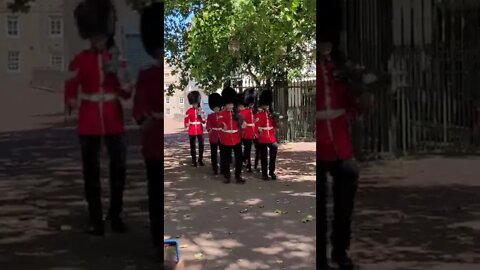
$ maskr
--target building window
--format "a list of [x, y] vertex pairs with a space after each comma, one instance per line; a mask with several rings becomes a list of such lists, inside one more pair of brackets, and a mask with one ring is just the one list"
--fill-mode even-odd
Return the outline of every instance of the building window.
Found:
[[59, 55], [51, 55], [50, 58], [50, 66], [51, 68], [56, 70], [63, 71], [64, 64], [64, 60], [63, 56]]
[[171, 114], [171, 109], [170, 108], [166, 108], [166, 114], [169, 115]]
[[10, 72], [19, 72], [20, 70], [20, 52], [16, 51], [9, 51], [7, 57], [7, 71]]
[[6, 28], [6, 32], [8, 37], [18, 37], [19, 35], [19, 17], [17, 16], [7, 16]]
[[184, 97], [180, 97], [179, 100], [180, 104], [184, 104]]
[[170, 102], [170, 96], [166, 96], [165, 101], [168, 105]]
[[63, 35], [63, 21], [61, 17], [52, 16], [50, 17], [49, 26], [49, 33], [51, 37], [62, 37]]

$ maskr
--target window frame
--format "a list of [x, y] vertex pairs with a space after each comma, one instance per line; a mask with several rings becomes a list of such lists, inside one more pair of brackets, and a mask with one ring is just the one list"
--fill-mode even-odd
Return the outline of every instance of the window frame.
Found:
[[[49, 17], [48, 32], [50, 37], [53, 38], [61, 38], [63, 37], [64, 29], [63, 17], [62, 16], [58, 16], [52, 15], [50, 16]], [[59, 33], [53, 33], [52, 29], [53, 30], [57, 30], [53, 27], [52, 23], [54, 23], [57, 19], [59, 23]]]
[[[50, 54], [50, 59], [49, 64], [50, 68], [61, 71], [64, 71], [65, 67], [65, 59], [63, 55], [55, 54]], [[55, 66], [53, 61], [55, 57], [59, 57], [59, 58], [61, 61], [59, 65], [60, 66]]]
[[[5, 34], [7, 38], [19, 38], [20, 36], [20, 16], [16, 15], [7, 15], [5, 19]], [[16, 34], [14, 35], [10, 34], [10, 22], [12, 18], [15, 18], [16, 20]]]
[[[8, 50], [7, 52], [6, 69], [7, 73], [17, 73], [21, 72], [21, 55], [20, 51], [16, 51]], [[15, 70], [10, 69], [11, 65], [10, 59], [11, 53], [16, 53], [17, 55], [17, 63], [16, 63], [18, 68]]]

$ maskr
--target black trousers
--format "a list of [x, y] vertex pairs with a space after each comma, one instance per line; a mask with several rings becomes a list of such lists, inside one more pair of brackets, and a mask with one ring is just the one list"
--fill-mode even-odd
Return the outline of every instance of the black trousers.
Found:
[[196, 152], [196, 138], [198, 141], [199, 149], [199, 153], [198, 162], [202, 162], [203, 161], [204, 143], [204, 139], [203, 135], [199, 135], [193, 136], [195, 135], [190, 135], [190, 150], [192, 159], [192, 163], [196, 164], [197, 163]]
[[123, 196], [126, 174], [126, 147], [125, 140], [123, 135], [109, 135], [105, 136], [80, 136], [80, 141], [82, 157], [85, 194], [88, 206], [90, 221], [93, 225], [100, 225], [103, 219], [103, 214], [101, 196], [100, 169], [100, 157], [102, 142], [102, 138], [105, 143], [110, 158], [109, 171], [110, 193], [110, 206], [108, 215], [111, 219], [120, 218], [123, 206]]
[[241, 175], [242, 165], [242, 145], [240, 142], [238, 145], [232, 146], [222, 145], [221, 150], [221, 166], [222, 166], [221, 170], [222, 174], [226, 177], [230, 177], [230, 165], [232, 161], [232, 151], [233, 151], [235, 163], [235, 176], [238, 177]]
[[358, 185], [359, 171], [356, 162], [352, 160], [347, 160], [343, 161], [333, 161], [331, 162], [317, 161], [317, 199], [318, 203], [317, 212], [318, 221], [320, 222], [320, 229], [317, 234], [317, 243], [319, 262], [322, 263], [327, 261], [327, 233], [328, 229], [327, 220], [327, 174], [329, 173], [333, 179], [333, 202], [334, 206], [333, 213], [334, 218], [332, 224], [331, 242], [333, 247], [333, 251], [337, 254], [343, 254], [350, 248], [351, 232], [351, 224], [354, 206], [354, 200]]
[[[272, 143], [268, 144], [258, 143], [259, 151], [260, 152], [261, 166], [262, 175], [265, 177], [269, 175], [273, 175], [275, 172], [275, 168], [276, 160], [278, 149], [278, 144], [276, 143]], [[270, 155], [269, 160], [268, 159], [268, 151]], [[267, 165], [268, 167], [268, 172], [267, 169]]]
[[218, 171], [218, 152], [220, 144], [216, 143], [210, 143], [211, 153], [211, 158], [212, 168], [215, 173], [219, 172]]
[[145, 160], [147, 175], [148, 185], [149, 220], [150, 218], [150, 228], [153, 240], [155, 246], [160, 247], [163, 236], [163, 231], [162, 227], [163, 223], [163, 209], [161, 208], [163, 197], [163, 173], [164, 167], [163, 160]]
[[258, 164], [260, 159], [260, 153], [258, 144], [258, 140], [254, 138], [253, 143], [255, 147], [255, 155], [254, 168], [256, 169], [258, 168]]
[[247, 139], [242, 139], [242, 142], [244, 147], [243, 158], [246, 163], [247, 167], [247, 168], [251, 168], [251, 155], [253, 140]]

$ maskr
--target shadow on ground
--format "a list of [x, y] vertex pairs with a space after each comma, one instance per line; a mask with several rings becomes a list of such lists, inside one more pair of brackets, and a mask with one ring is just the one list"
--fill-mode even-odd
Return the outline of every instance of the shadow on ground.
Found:
[[[128, 176], [125, 197], [125, 220], [132, 227], [132, 232], [122, 235], [114, 235], [110, 233], [103, 239], [83, 235], [82, 228], [86, 216], [79, 150], [75, 131], [71, 123], [56, 123], [47, 128], [29, 131], [0, 133], [0, 216], [0, 264], [2, 269], [50, 269], [66, 267], [72, 269], [159, 269], [152, 252], [148, 223], [144, 169], [140, 154], [137, 131], [132, 131], [128, 134], [129, 150]], [[102, 183], [104, 198], [104, 213], [108, 205], [108, 187], [105, 150], [103, 153], [102, 171], [104, 172]]]
[[480, 186], [471, 176], [480, 173], [470, 163], [475, 161], [441, 157], [433, 159], [424, 159], [373, 163], [367, 164], [360, 186], [356, 207], [357, 211], [354, 221], [354, 229], [353, 254], [364, 267], [363, 269], [477, 269], [480, 264], [480, 254], [477, 249], [480, 238]]
[[[188, 136], [184, 133], [165, 134], [166, 145], [165, 156], [165, 233], [167, 237], [178, 237], [183, 247], [181, 251], [187, 263], [187, 269], [315, 269], [315, 221], [302, 224], [302, 219], [315, 214], [315, 164], [314, 151], [286, 152], [280, 148], [278, 163], [278, 175], [280, 180], [276, 182], [259, 180], [260, 173], [243, 173], [247, 183], [243, 185], [231, 184], [223, 184], [221, 176], [214, 176], [210, 167], [209, 146], [206, 142], [205, 167], [195, 168], [190, 167]], [[276, 209], [284, 213], [275, 213]]]

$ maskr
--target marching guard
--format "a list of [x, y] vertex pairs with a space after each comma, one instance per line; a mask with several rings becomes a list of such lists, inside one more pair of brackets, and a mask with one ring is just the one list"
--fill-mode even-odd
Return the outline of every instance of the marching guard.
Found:
[[161, 248], [163, 237], [163, 219], [161, 206], [163, 203], [163, 171], [164, 167], [163, 138], [164, 134], [163, 119], [163, 85], [164, 80], [162, 39], [163, 29], [162, 21], [157, 18], [163, 14], [163, 2], [157, 2], [145, 7], [141, 14], [141, 18], [140, 25], [142, 42], [146, 51], [152, 58], [156, 60], [156, 63], [140, 71], [138, 77], [134, 101], [133, 116], [136, 121], [142, 128], [142, 152], [146, 167], [148, 186], [148, 195], [150, 228], [154, 244], [157, 249]]
[[[272, 90], [263, 90], [260, 94], [258, 103], [259, 107], [258, 111], [255, 115], [255, 125], [258, 141], [258, 146], [260, 154], [262, 176], [263, 180], [269, 180], [268, 175], [273, 180], [277, 179], [275, 172], [276, 159], [278, 150], [278, 146], [275, 133], [279, 126], [277, 122], [274, 118], [271, 112], [271, 107], [273, 96]], [[268, 152], [269, 154], [269, 160], [268, 157]]]
[[348, 254], [351, 238], [351, 225], [359, 176], [359, 170], [354, 157], [353, 148], [350, 133], [350, 122], [360, 111], [370, 107], [374, 97], [366, 91], [357, 96], [349, 84], [338, 74], [336, 65], [343, 60], [336, 61], [332, 58], [333, 44], [335, 34], [331, 33], [331, 29], [319, 36], [321, 41], [318, 46], [320, 56], [317, 67], [317, 99], [316, 132], [317, 140], [316, 144], [317, 162], [317, 196], [321, 204], [317, 209], [321, 228], [318, 239], [320, 269], [329, 269], [327, 255], [327, 173], [333, 177], [334, 218], [332, 225], [331, 242], [333, 246], [331, 258], [342, 270], [354, 269], [354, 264]]
[[211, 151], [211, 158], [212, 168], [215, 175], [219, 174], [218, 173], [218, 154], [221, 128], [218, 125], [218, 119], [219, 115], [222, 105], [222, 99], [221, 95], [217, 93], [212, 93], [214, 94], [209, 95], [209, 106], [213, 113], [209, 114], [207, 118], [206, 128], [208, 133], [209, 140]]
[[[191, 91], [187, 96], [189, 103], [192, 107], [186, 111], [186, 116], [184, 122], [185, 127], [188, 128], [188, 132], [190, 140], [190, 149], [192, 161], [192, 166], [195, 167], [200, 166], [204, 166], [203, 160], [204, 144], [204, 140], [203, 133], [204, 135], [203, 126], [205, 122], [202, 117], [202, 112], [200, 107], [201, 97], [200, 93], [197, 91]], [[198, 140], [199, 151], [198, 162], [197, 164], [196, 147], [196, 140]]]
[[243, 157], [246, 167], [247, 172], [252, 172], [252, 166], [251, 157], [252, 145], [255, 138], [255, 126], [254, 119], [253, 108], [255, 104], [255, 89], [251, 88], [246, 90], [241, 101], [243, 104], [242, 108], [240, 108], [240, 113], [244, 122], [243, 126], [242, 137], [242, 141], [244, 148]]
[[116, 18], [115, 10], [111, 1], [104, 0], [100, 1], [85, 0], [79, 3], [74, 12], [78, 30], [82, 39], [89, 40], [91, 47], [77, 54], [69, 66], [69, 71], [75, 75], [65, 83], [65, 98], [66, 110], [70, 112], [78, 107], [79, 115], [77, 129], [81, 148], [85, 194], [88, 205], [89, 222], [85, 232], [95, 235], [104, 235], [104, 228], [101, 195], [100, 172], [100, 154], [102, 142], [105, 143], [110, 159], [109, 174], [110, 186], [110, 207], [108, 213], [108, 218], [111, 223], [111, 227], [114, 232], [124, 232], [128, 229], [123, 222], [121, 216], [123, 205], [123, 196], [126, 174], [126, 146], [124, 136], [125, 132], [122, 106], [119, 99], [126, 99], [130, 98], [132, 90], [131, 84], [120, 75], [122, 67], [117, 65], [118, 61], [108, 50], [109, 40], [113, 40]]
[[237, 183], [244, 184], [245, 182], [241, 175], [242, 167], [242, 155], [241, 132], [242, 119], [235, 106], [236, 100], [237, 99], [235, 90], [230, 87], [226, 87], [222, 92], [222, 98], [224, 106], [224, 110], [219, 113], [218, 122], [219, 127], [222, 128], [220, 135], [220, 141], [222, 145], [221, 149], [221, 170], [225, 178], [224, 183], [230, 183], [231, 174], [230, 171], [230, 167], [232, 156], [232, 150], [234, 154], [235, 166], [235, 178]]

